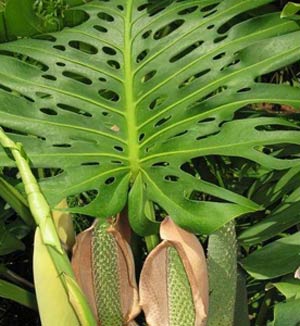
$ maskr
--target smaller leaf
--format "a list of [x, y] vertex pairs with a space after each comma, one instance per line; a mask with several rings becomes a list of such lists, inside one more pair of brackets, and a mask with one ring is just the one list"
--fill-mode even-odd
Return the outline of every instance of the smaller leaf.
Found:
[[2, 197], [16, 212], [24, 221], [24, 222], [30, 226], [33, 226], [34, 222], [29, 209], [28, 204], [26, 200], [19, 191], [1, 176], [0, 177], [0, 197]]
[[206, 261], [203, 250], [196, 236], [178, 227], [170, 218], [166, 218], [161, 225], [160, 232], [161, 236], [164, 241], [155, 248], [148, 256], [143, 267], [140, 280], [140, 303], [145, 314], [148, 325], [153, 326], [161, 325], [168, 326], [198, 326], [206, 325], [207, 314], [208, 310], [208, 279]]
[[128, 228], [118, 220], [115, 224], [111, 225], [108, 223], [101, 224], [96, 222], [93, 226], [80, 234], [77, 238], [72, 261], [73, 268], [76, 278], [87, 298], [95, 316], [99, 321], [101, 326], [122, 325], [131, 325], [135, 316], [139, 314], [140, 310], [138, 303], [138, 295], [135, 277], [135, 271], [133, 257], [129, 246], [126, 240], [128, 237]]
[[284, 209], [273, 213], [258, 223], [248, 228], [239, 236], [239, 240], [246, 245], [253, 245], [269, 239], [275, 236], [281, 232], [299, 223], [300, 213], [300, 202], [297, 201], [293, 203], [289, 203], [284, 205]]
[[[299, 245], [300, 239], [300, 231], [292, 235], [282, 238], [267, 245], [261, 249], [254, 252], [241, 261], [242, 265], [249, 274], [253, 277], [257, 279], [267, 279], [274, 278], [279, 276], [286, 275], [295, 271], [300, 264], [300, 249]], [[267, 264], [266, 261], [266, 256], [267, 258]]]
[[300, 299], [296, 300], [294, 300], [282, 303], [276, 304], [274, 310], [274, 326], [298, 326], [300, 322], [300, 308], [299, 310], [300, 303]]
[[0, 297], [12, 300], [21, 304], [31, 309], [36, 310], [37, 306], [36, 299], [34, 294], [18, 286], [4, 280], [0, 280]]
[[274, 326], [298, 326], [300, 323], [300, 315], [299, 311], [300, 299], [300, 280], [293, 277], [293, 276], [289, 275], [281, 280], [280, 282], [274, 283], [275, 287], [286, 297], [287, 301], [282, 303], [276, 304], [274, 311]]
[[281, 18], [290, 18], [295, 16], [300, 10], [300, 4], [299, 4], [292, 2], [288, 2], [284, 8], [281, 13]]
[[138, 234], [142, 236], [146, 236], [157, 233], [159, 228], [159, 224], [148, 219], [147, 215], [145, 212], [147, 200], [145, 194], [143, 182], [141, 174], [139, 174], [136, 179], [129, 194], [129, 200], [128, 204], [129, 218], [130, 224], [134, 231]]
[[5, 255], [13, 252], [19, 250], [23, 250], [25, 249], [25, 245], [10, 232], [7, 229], [2, 221], [0, 221], [0, 255]]
[[275, 287], [285, 296], [287, 300], [292, 299], [300, 299], [300, 280], [298, 279], [296, 279], [290, 276], [283, 278], [280, 282], [274, 283]]

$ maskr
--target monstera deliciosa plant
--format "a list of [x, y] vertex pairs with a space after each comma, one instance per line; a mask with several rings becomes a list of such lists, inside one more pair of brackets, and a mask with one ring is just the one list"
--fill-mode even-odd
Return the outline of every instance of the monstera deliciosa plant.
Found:
[[[167, 213], [179, 227], [196, 234], [215, 234], [218, 240], [225, 238], [224, 250], [235, 250], [233, 224], [226, 224], [241, 215], [263, 209], [258, 204], [204, 178], [205, 171], [193, 169], [193, 160], [200, 157], [218, 155], [248, 159], [270, 169], [285, 169], [300, 164], [300, 159], [290, 153], [285, 156], [279, 155], [286, 144], [299, 144], [299, 126], [280, 117], [258, 117], [244, 118], [234, 113], [249, 104], [266, 102], [291, 106], [297, 109], [300, 105], [299, 89], [288, 86], [262, 83], [260, 77], [298, 60], [300, 55], [300, 30], [296, 21], [281, 18], [278, 13], [259, 14], [256, 8], [268, 4], [271, 0], [179, 0], [175, 1], [117, 0], [94, 0], [72, 9], [69, 15], [80, 18], [81, 24], [57, 32], [0, 44], [0, 123], [10, 138], [22, 143], [31, 167], [55, 170], [55, 176], [39, 178], [39, 185], [52, 209], [64, 199], [74, 195], [89, 194], [91, 200], [68, 210], [99, 218], [101, 222], [127, 209], [130, 227], [137, 234], [148, 239], [158, 234], [159, 222]], [[0, 152], [1, 166], [14, 166], [15, 162], [6, 149]], [[225, 226], [219, 239], [218, 230]], [[194, 320], [183, 325], [194, 325]], [[212, 268], [211, 274], [218, 272]]]

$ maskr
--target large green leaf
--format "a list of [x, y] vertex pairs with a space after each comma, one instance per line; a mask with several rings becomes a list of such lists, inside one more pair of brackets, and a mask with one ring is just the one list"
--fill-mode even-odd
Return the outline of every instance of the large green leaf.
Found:
[[[277, 157], [272, 151], [272, 145], [299, 143], [299, 128], [282, 119], [264, 118], [232, 120], [234, 113], [240, 108], [250, 103], [272, 102], [300, 107], [299, 90], [285, 86], [267, 85], [257, 82], [256, 77], [275, 70], [298, 59], [300, 54], [300, 45], [296, 41], [300, 36], [299, 27], [294, 21], [280, 20], [279, 13], [269, 14], [245, 20], [246, 14], [237, 23], [234, 17], [272, 1], [266, 0], [219, 0], [170, 1], [153, 4], [140, 0], [96, 0], [77, 8], [86, 12], [89, 19], [77, 27], [63, 30], [40, 39], [26, 39], [0, 45], [1, 125], [11, 129], [11, 137], [22, 142], [34, 167], [59, 168], [61, 173], [53, 178], [40, 181], [51, 205], [55, 205], [64, 197], [91, 191], [94, 201], [76, 210], [90, 215], [104, 217], [117, 213], [125, 206], [129, 189], [137, 179], [144, 196], [137, 195], [139, 201], [157, 203], [171, 214], [177, 224], [196, 232], [209, 233], [237, 216], [258, 209], [254, 203], [238, 195], [202, 180], [200, 176], [187, 172], [186, 165], [192, 158], [208, 155], [223, 155], [244, 157], [270, 168], [283, 169], [300, 163], [293, 156]], [[148, 232], [143, 226], [148, 224], [143, 209], [138, 208], [143, 216], [131, 218], [140, 234]], [[1, 165], [13, 165], [12, 161], [5, 153], [0, 152]], [[136, 206], [134, 194], [129, 201], [129, 206]], [[211, 201], [203, 201], [204, 196]]]

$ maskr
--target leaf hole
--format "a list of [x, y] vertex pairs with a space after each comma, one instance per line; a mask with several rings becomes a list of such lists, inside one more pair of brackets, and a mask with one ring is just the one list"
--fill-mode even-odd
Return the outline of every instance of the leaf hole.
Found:
[[171, 182], [177, 182], [179, 179], [179, 177], [174, 175], [168, 175], [164, 177], [164, 180]]
[[108, 185], [110, 185], [114, 183], [116, 179], [115, 177], [109, 177], [109, 178], [105, 180], [105, 184]]
[[52, 144], [53, 147], [64, 148], [69, 148], [73, 146], [71, 144], [63, 143], [58, 143], [56, 144]]
[[211, 137], [216, 135], [221, 131], [218, 131], [204, 135], [198, 136], [196, 139], [197, 141], [205, 139], [209, 137]]
[[153, 163], [152, 166], [153, 167], [166, 167], [170, 165], [169, 162], [164, 161], [160, 161], [160, 162]]
[[184, 130], [184, 131], [178, 133], [170, 137], [169, 139], [177, 138], [184, 135], [188, 133], [188, 130]]
[[192, 106], [195, 104], [197, 104], [202, 101], [207, 100], [215, 96], [216, 95], [221, 93], [228, 89], [228, 86], [227, 85], [223, 85], [223, 86], [218, 87], [216, 90], [210, 93], [203, 97], [198, 101], [192, 104]]
[[31, 38], [41, 40], [43, 41], [56, 42], [57, 39], [52, 35], [46, 34], [42, 34], [40, 35], [36, 35]]
[[120, 146], [114, 146], [114, 149], [119, 152], [124, 152], [124, 148]]
[[107, 63], [109, 66], [117, 70], [121, 69], [120, 68], [120, 63], [114, 60], [108, 60]]
[[105, 46], [105, 47], [102, 48], [103, 52], [108, 55], [112, 55], [113, 56], [117, 54], [117, 51], [114, 49], [110, 47]]
[[52, 75], [42, 75], [42, 77], [48, 80], [55, 81], [58, 79], [54, 76]]
[[217, 44], [215, 43], [220, 43], [221, 42], [227, 38], [228, 38], [228, 35], [223, 35], [225, 36], [220, 36], [214, 39], [214, 43]]
[[99, 25], [94, 25], [93, 28], [102, 33], [107, 33], [108, 32], [107, 28], [104, 27]]
[[102, 82], [107, 82], [107, 79], [103, 77], [99, 77], [98, 80]]
[[98, 166], [101, 164], [98, 162], [85, 162], [80, 164], [82, 165], [80, 166]]
[[195, 74], [191, 76], [186, 79], [181, 83], [179, 84], [178, 88], [180, 89], [188, 86], [192, 84], [191, 83], [203, 76], [205, 76], [207, 74], [212, 70], [208, 68], [208, 69], [203, 70], [198, 73]]
[[42, 92], [35, 92], [35, 95], [40, 98], [43, 99], [49, 99], [53, 98], [53, 95], [48, 93]]
[[149, 38], [151, 36], [152, 32], [152, 30], [149, 30], [147, 31], [142, 34], [142, 38], [145, 39]]
[[190, 14], [194, 12], [198, 9], [198, 6], [193, 6], [182, 10], [178, 12], [178, 15], [186, 15]]
[[143, 133], [141, 134], [140, 134], [138, 138], [139, 142], [143, 141], [144, 137], [145, 139], [145, 134]]
[[154, 127], [159, 127], [161, 126], [171, 119], [172, 115], [170, 115], [166, 117], [161, 119], [157, 122], [155, 123]]
[[213, 24], [209, 24], [211, 25], [207, 26], [207, 30], [210, 30], [214, 28], [216, 26]]
[[220, 71], [223, 71], [229, 68], [230, 67], [237, 65], [239, 62], [240, 64], [240, 59], [236, 59], [234, 60], [228, 64], [223, 67], [222, 67]]
[[156, 31], [153, 37], [156, 40], [158, 40], [166, 37], [171, 34], [177, 30], [184, 24], [185, 20], [181, 19], [177, 19], [159, 29], [159, 30]]
[[136, 61], [138, 63], [145, 59], [145, 58], [148, 54], [149, 53], [149, 49], [146, 49], [144, 50], [137, 56]]
[[124, 165], [122, 161], [116, 160], [112, 160], [111, 163], [113, 164], [120, 165]]
[[124, 11], [124, 6], [120, 5], [117, 5], [117, 7], [120, 11]]
[[41, 108], [40, 111], [45, 114], [47, 115], [54, 116], [59, 114], [54, 110], [49, 108], [48, 108]]
[[80, 51], [84, 53], [90, 54], [94, 55], [98, 53], [98, 49], [94, 46], [90, 44], [80, 41], [71, 41], [68, 43], [70, 47]]
[[103, 98], [110, 101], [115, 102], [119, 101], [120, 98], [118, 94], [112, 90], [108, 89], [102, 89], [100, 90], [99, 90], [98, 94]]
[[143, 11], [148, 8], [149, 4], [150, 3], [145, 3], [137, 7], [137, 11], [141, 12], [142, 11]]
[[268, 125], [263, 125], [255, 126], [255, 129], [258, 131], [264, 131], [268, 132], [273, 131], [291, 131], [291, 130], [295, 131], [299, 131], [300, 129], [300, 127], [284, 126], [285, 125], [275, 124], [270, 124]]
[[208, 123], [216, 120], [217, 119], [213, 117], [209, 117], [209, 118], [202, 119], [196, 122], [199, 124], [204, 123]]
[[65, 111], [73, 113], [87, 117], [92, 117], [92, 114], [88, 113], [90, 112], [84, 111], [82, 110], [72, 106], [61, 103], [59, 103], [58, 102], [57, 107]]
[[143, 83], [147, 82], [153, 78], [156, 74], [158, 72], [155, 70], [153, 70], [147, 73], [141, 78], [141, 82]]
[[62, 45], [53, 45], [53, 49], [54, 48], [60, 51], [65, 51], [66, 49], [66, 47]]
[[93, 189], [91, 190], [85, 191], [80, 193], [76, 195], [77, 203], [78, 207], [82, 207], [86, 206], [90, 204], [95, 200], [99, 193], [99, 191], [95, 189]]
[[62, 75], [68, 78], [72, 79], [76, 81], [87, 85], [91, 85], [92, 84], [92, 80], [80, 74], [69, 71], [63, 71]]
[[219, 4], [219, 2], [216, 3], [212, 4], [211, 4], [201, 8], [200, 11], [203, 12], [208, 12], [216, 8]]
[[56, 62], [56, 65], [61, 67], [65, 67], [67, 65], [65, 63], [61, 62]]
[[198, 41], [189, 46], [174, 56], [169, 59], [169, 62], [173, 63], [183, 58], [187, 55], [191, 53], [193, 51], [201, 46], [201, 45], [205, 42], [201, 40], [199, 41]]
[[227, 53], [224, 52], [220, 53], [212, 58], [214, 60], [219, 60], [223, 58], [226, 54]]
[[103, 12], [99, 12], [97, 15], [99, 19], [100, 17], [100, 19], [108, 22], [112, 22], [114, 21], [114, 17], [111, 15], [107, 13]]
[[152, 110], [153, 110], [159, 107], [167, 98], [166, 96], [160, 96], [156, 98], [149, 104], [149, 109]]
[[246, 88], [242, 88], [237, 91], [237, 93], [243, 93], [248, 92], [252, 89], [249, 87], [244, 87]]
[[207, 17], [211, 16], [217, 12], [217, 10], [214, 10], [210, 12], [204, 15], [203, 14], [203, 18], [207, 18]]

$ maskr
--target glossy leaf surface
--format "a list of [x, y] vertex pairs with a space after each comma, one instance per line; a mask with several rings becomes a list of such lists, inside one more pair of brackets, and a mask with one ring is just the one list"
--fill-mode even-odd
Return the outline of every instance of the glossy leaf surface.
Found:
[[[299, 59], [300, 51], [298, 26], [294, 21], [281, 20], [278, 13], [255, 17], [235, 24], [233, 17], [269, 2], [269, 0], [226, 0], [170, 1], [157, 6], [141, 0], [99, 1], [95, 0], [77, 8], [87, 19], [81, 25], [38, 39], [26, 39], [0, 45], [0, 98], [2, 105], [0, 109], [1, 125], [12, 130], [11, 137], [22, 142], [34, 167], [58, 168], [57, 177], [41, 180], [41, 185], [51, 205], [55, 205], [67, 196], [90, 192], [94, 194], [94, 201], [75, 210], [93, 216], [107, 217], [116, 214], [126, 205], [129, 188], [137, 181], [142, 184], [143, 196], [138, 195], [140, 203], [151, 201], [157, 203], [169, 213], [177, 224], [195, 232], [210, 233], [237, 216], [259, 209], [257, 205], [242, 197], [203, 180], [197, 175], [188, 172], [186, 165], [193, 158], [208, 155], [223, 155], [244, 157], [270, 168], [282, 169], [300, 163], [294, 156], [284, 159], [272, 153], [272, 145], [299, 143], [299, 128], [284, 120], [276, 118], [260, 118], [232, 120], [235, 111], [250, 103], [283, 103], [298, 108], [300, 104], [299, 90], [286, 86], [266, 85], [258, 82], [256, 78]], [[131, 218], [140, 234], [147, 234], [144, 210], [139, 207], [142, 216]], [[4, 152], [0, 152], [1, 165], [13, 165], [12, 161]], [[209, 197], [211, 201], [202, 201], [203, 194]]]

